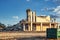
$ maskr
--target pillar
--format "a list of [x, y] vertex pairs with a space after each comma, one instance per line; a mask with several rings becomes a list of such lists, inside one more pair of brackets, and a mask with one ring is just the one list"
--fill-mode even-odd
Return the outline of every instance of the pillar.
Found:
[[50, 24], [50, 28], [52, 28], [51, 25], [51, 21]]
[[23, 31], [25, 31], [25, 24], [23, 24]]
[[55, 28], [57, 28], [57, 24], [56, 23], [54, 24]]
[[59, 29], [59, 24], [57, 24], [57, 25]]
[[31, 32], [32, 30], [32, 11], [31, 13]]
[[41, 24], [41, 31], [43, 31], [42, 21]]

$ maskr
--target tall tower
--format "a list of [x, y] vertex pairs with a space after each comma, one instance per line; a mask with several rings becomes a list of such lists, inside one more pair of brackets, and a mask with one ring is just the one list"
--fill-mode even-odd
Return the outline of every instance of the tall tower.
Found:
[[30, 31], [32, 31], [32, 14], [33, 14], [31, 10], [29, 9], [26, 10], [27, 14], [27, 21], [31, 23], [30, 27]]
[[32, 21], [32, 11], [29, 9], [26, 10], [27, 16], [27, 21], [30, 22]]

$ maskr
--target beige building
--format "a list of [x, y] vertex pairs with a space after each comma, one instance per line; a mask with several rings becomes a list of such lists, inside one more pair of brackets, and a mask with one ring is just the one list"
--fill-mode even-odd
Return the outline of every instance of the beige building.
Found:
[[47, 28], [54, 28], [52, 27], [57, 28], [57, 25], [59, 25], [55, 22], [51, 22], [51, 20], [50, 16], [40, 15], [42, 16], [36, 16], [36, 12], [35, 11], [33, 12], [29, 9], [26, 10], [27, 16], [26, 20], [27, 19], [26, 21], [21, 23], [22, 27], [23, 25], [23, 30], [26, 31], [46, 31]]

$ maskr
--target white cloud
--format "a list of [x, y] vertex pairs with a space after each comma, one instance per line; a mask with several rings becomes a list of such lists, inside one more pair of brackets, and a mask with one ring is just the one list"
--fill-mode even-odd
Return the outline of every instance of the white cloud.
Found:
[[11, 18], [18, 19], [20, 18], [18, 16], [14, 16]]
[[28, 2], [31, 0], [26, 0]]
[[60, 14], [60, 6], [57, 6], [54, 10], [53, 12], [57, 13], [55, 14]]
[[42, 11], [52, 11], [56, 8], [44, 8], [42, 9], [40, 10]]

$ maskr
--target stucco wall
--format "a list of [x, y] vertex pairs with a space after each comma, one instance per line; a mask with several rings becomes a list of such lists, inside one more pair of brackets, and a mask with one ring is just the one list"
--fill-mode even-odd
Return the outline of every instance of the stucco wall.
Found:
[[46, 18], [36, 16], [36, 22], [50, 22], [50, 17], [49, 16], [45, 17]]

